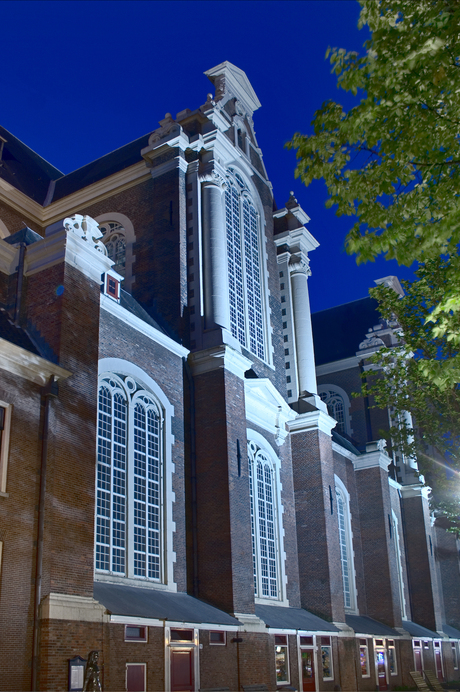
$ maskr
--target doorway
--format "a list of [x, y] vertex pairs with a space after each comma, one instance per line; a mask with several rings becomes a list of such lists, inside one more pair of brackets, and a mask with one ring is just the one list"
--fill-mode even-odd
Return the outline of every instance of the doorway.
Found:
[[375, 646], [375, 662], [378, 690], [388, 690], [387, 674], [387, 670], [386, 651], [384, 647], [379, 646]]
[[315, 692], [316, 690], [315, 668], [314, 653], [314, 649], [301, 648], [301, 660], [302, 682], [302, 688], [303, 692]]

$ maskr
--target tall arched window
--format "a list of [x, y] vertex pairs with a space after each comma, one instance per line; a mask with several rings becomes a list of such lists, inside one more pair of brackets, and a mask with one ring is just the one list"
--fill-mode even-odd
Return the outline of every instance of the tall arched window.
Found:
[[351, 431], [349, 411], [350, 401], [345, 391], [335, 385], [318, 385], [318, 393], [322, 401], [324, 401], [327, 407], [329, 415], [337, 421], [336, 431], [342, 434], [351, 435]]
[[100, 379], [99, 394], [97, 468], [96, 535], [96, 570], [115, 575], [163, 581], [163, 486], [163, 411], [155, 397], [143, 384], [132, 377], [121, 374], [105, 373]]
[[253, 441], [248, 441], [250, 498], [253, 568], [255, 596], [280, 600], [280, 575], [278, 533], [278, 505], [274, 468], [269, 456]]
[[98, 225], [103, 235], [102, 241], [106, 247], [108, 256], [114, 263], [113, 269], [123, 276], [125, 276], [126, 262], [126, 244], [125, 229], [120, 223], [113, 221], [102, 223]]
[[248, 188], [239, 174], [233, 171], [227, 180], [227, 188], [225, 192], [226, 225], [229, 287], [230, 320], [232, 334], [243, 346], [264, 361], [266, 357], [264, 330], [262, 278], [259, 220], [258, 214]]
[[335, 488], [336, 494], [339, 540], [343, 590], [344, 598], [344, 606], [347, 611], [352, 612], [356, 612], [356, 592], [354, 562], [351, 523], [351, 518], [349, 506], [349, 496], [345, 487], [337, 476], [335, 478], [336, 486]]

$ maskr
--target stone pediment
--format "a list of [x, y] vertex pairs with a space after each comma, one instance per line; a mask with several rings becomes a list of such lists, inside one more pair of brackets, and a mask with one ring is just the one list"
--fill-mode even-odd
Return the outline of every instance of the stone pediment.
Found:
[[262, 105], [261, 104], [245, 72], [228, 61], [226, 61], [208, 70], [204, 73], [210, 80], [213, 84], [216, 90], [215, 99], [216, 102], [222, 99], [226, 101], [231, 97], [235, 97], [244, 108], [249, 116]]
[[275, 436], [275, 440], [278, 445], [282, 445], [288, 433], [286, 426], [287, 421], [293, 419], [296, 415], [281, 395], [268, 378], [257, 378], [255, 379], [245, 379], [245, 386], [246, 417], [248, 421], [267, 431]]

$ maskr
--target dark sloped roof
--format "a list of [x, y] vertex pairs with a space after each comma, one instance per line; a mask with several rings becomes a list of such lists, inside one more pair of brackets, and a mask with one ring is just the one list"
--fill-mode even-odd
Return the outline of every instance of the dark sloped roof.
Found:
[[152, 316], [148, 314], [144, 308], [132, 297], [132, 295], [122, 289], [120, 293], [120, 305], [137, 317], [161, 332], [169, 336], [165, 330], [158, 323]]
[[66, 175], [59, 178], [56, 182], [54, 193], [48, 203], [58, 200], [78, 190], [105, 178], [130, 166], [142, 160], [141, 149], [146, 148], [151, 133], [149, 133], [84, 166]]
[[316, 366], [354, 356], [369, 329], [379, 323], [380, 317], [377, 301], [369, 297], [365, 298], [312, 314], [312, 323]]
[[406, 621], [402, 620], [402, 627], [413, 636], [435, 638], [439, 638], [439, 635], [435, 632], [415, 623], [411, 621]]
[[0, 309], [0, 338], [4, 339], [9, 342], [26, 350], [36, 355], [41, 355], [25, 331], [21, 328], [15, 326], [4, 311]]
[[400, 633], [388, 626], [368, 616], [345, 615], [346, 624], [359, 634], [367, 634], [376, 635], [384, 637], [395, 637], [400, 636]]
[[0, 126], [0, 136], [6, 140], [3, 149], [0, 168], [0, 177], [38, 203], [43, 205], [51, 181], [63, 176], [62, 172], [53, 166], [4, 128]]
[[348, 440], [338, 433], [332, 428], [331, 434], [332, 440], [341, 446], [345, 449], [351, 452], [356, 455], [360, 455], [361, 453], [353, 444], [353, 443]]
[[255, 610], [256, 615], [264, 621], [268, 627], [273, 628], [302, 630], [315, 632], [320, 631], [334, 633], [340, 631], [334, 625], [303, 609], [278, 606], [256, 605]]
[[107, 608], [111, 614], [132, 617], [140, 617], [190, 623], [205, 623], [237, 626], [241, 623], [237, 619], [218, 609], [185, 593], [173, 593], [157, 590], [114, 584], [94, 582], [94, 598]]
[[442, 631], [451, 638], [456, 639], [460, 639], [460, 631], [457, 629], [449, 625], [445, 624], [442, 627]]

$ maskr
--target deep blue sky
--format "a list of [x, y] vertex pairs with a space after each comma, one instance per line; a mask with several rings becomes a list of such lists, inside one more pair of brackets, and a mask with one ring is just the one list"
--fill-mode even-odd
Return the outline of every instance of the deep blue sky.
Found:
[[374, 279], [391, 274], [410, 279], [410, 271], [384, 259], [360, 267], [343, 250], [343, 240], [353, 221], [324, 208], [325, 186], [318, 182], [307, 189], [294, 178], [295, 154], [282, 147], [296, 131], [309, 132], [314, 112], [329, 97], [350, 107], [352, 98], [337, 90], [336, 81], [324, 56], [329, 45], [360, 51], [368, 35], [365, 30], [358, 31], [359, 3], [355, 0], [219, 0], [39, 1], [0, 1], [2, 33], [1, 50], [3, 66], [0, 108], [0, 123], [65, 174], [155, 129], [165, 113], [197, 108], [206, 101], [206, 94], [214, 89], [203, 72], [227, 59], [246, 72], [263, 106], [254, 115], [255, 127], [278, 207], [284, 206], [291, 189], [310, 218], [309, 229], [321, 244], [311, 255], [310, 291], [313, 312], [365, 296]]

